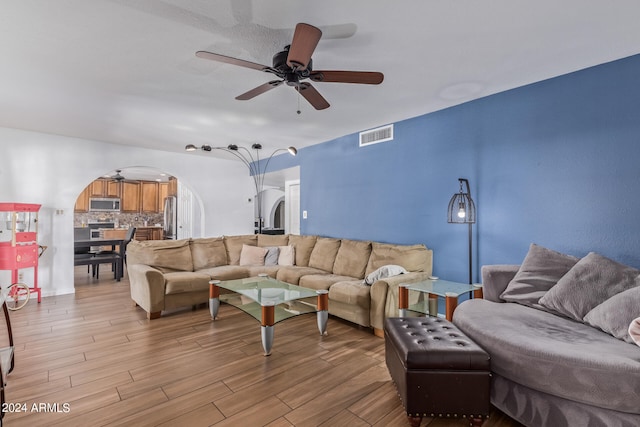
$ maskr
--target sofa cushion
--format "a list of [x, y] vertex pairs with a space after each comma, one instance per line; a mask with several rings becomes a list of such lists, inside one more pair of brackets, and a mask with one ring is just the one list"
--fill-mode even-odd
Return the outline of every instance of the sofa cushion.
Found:
[[248, 272], [246, 277], [255, 277], [261, 274], [266, 274], [270, 277], [275, 278], [281, 266], [274, 265], [276, 266], [270, 266], [266, 265], [262, 266], [253, 266], [245, 266]]
[[309, 265], [309, 259], [317, 238], [318, 237], [314, 235], [310, 236], [296, 235], [289, 235], [289, 244], [295, 247], [295, 265], [298, 266], [305, 267]]
[[268, 251], [267, 248], [260, 247], [243, 244], [240, 256], [239, 265], [243, 266], [252, 265], [265, 265], [265, 258]]
[[[587, 313], [584, 318], [585, 323], [598, 328], [607, 333], [617, 338], [633, 344], [634, 341], [629, 333], [629, 326], [632, 322], [640, 313], [640, 286], [635, 286], [613, 296], [597, 306]], [[640, 279], [635, 280], [640, 285]]]
[[257, 234], [257, 245], [261, 247], [274, 246], [284, 246], [288, 245], [289, 241], [289, 235], [275, 235]]
[[638, 384], [638, 373], [640, 369], [639, 349], [587, 325], [543, 311], [512, 303], [496, 303], [481, 299], [463, 301], [456, 309], [453, 316], [453, 323], [491, 355], [491, 370], [497, 374], [516, 383], [565, 399], [599, 407], [637, 414], [640, 400], [640, 388]]
[[318, 237], [310, 256], [308, 266], [328, 272], [332, 272], [337, 253], [340, 246], [340, 239], [322, 237]]
[[276, 277], [276, 279], [294, 285], [298, 285], [301, 277], [305, 275], [316, 274], [328, 274], [321, 270], [314, 268], [310, 267], [292, 266], [281, 266], [278, 270]]
[[209, 289], [209, 285], [210, 275], [199, 272], [174, 272], [170, 273], [164, 273], [165, 281], [165, 295], [190, 292], [205, 291]]
[[293, 266], [295, 263], [295, 247], [291, 245], [281, 246], [277, 248], [279, 248], [279, 252], [277, 264], [284, 266]]
[[184, 271], [193, 271], [193, 265], [191, 253], [188, 239], [181, 240], [154, 240], [140, 241], [132, 240], [127, 247], [127, 254], [128, 262], [136, 264], [146, 264], [157, 268]]
[[371, 242], [367, 241], [359, 241], [344, 239], [341, 242], [333, 267], [333, 274], [348, 276], [363, 279], [364, 275], [371, 252]]
[[319, 290], [328, 290], [334, 284], [338, 282], [347, 281], [353, 281], [354, 277], [336, 275], [334, 274], [308, 274], [301, 276], [299, 282], [299, 286], [312, 289]]
[[592, 309], [614, 295], [637, 285], [636, 279], [640, 273], [640, 270], [621, 264], [596, 253], [592, 252], [583, 258], [548, 291], [539, 301], [541, 305], [554, 312], [561, 314], [578, 321], [583, 321], [584, 316]]
[[503, 301], [513, 302], [541, 309], [545, 309], [538, 302], [543, 295], [557, 283], [559, 279], [565, 275], [579, 260], [578, 258], [548, 249], [532, 243], [526, 256], [516, 275], [509, 283], [507, 287], [500, 297]]
[[193, 268], [196, 270], [223, 265], [227, 265], [227, 254], [223, 237], [217, 237], [215, 238], [204, 238], [192, 239], [190, 242], [190, 246], [193, 262]]
[[199, 270], [198, 273], [207, 274], [211, 279], [222, 280], [232, 280], [250, 277], [249, 270], [250, 267], [236, 265], [232, 266], [230, 265], [226, 265]]
[[371, 304], [370, 289], [369, 287], [362, 283], [362, 280], [352, 281], [354, 280], [348, 280], [344, 281], [340, 281], [333, 284], [329, 289], [329, 299], [332, 301], [337, 301], [351, 305], [355, 305], [362, 308], [369, 309]]
[[415, 272], [431, 270], [430, 257], [430, 253], [424, 244], [409, 245], [400, 245], [372, 242], [372, 248], [371, 255], [366, 270], [366, 275], [385, 265], [399, 265], [403, 267], [408, 271]]
[[227, 253], [228, 265], [239, 265], [242, 246], [246, 244], [246, 245], [257, 246], [257, 235], [239, 235], [237, 236], [224, 236], [224, 240]]

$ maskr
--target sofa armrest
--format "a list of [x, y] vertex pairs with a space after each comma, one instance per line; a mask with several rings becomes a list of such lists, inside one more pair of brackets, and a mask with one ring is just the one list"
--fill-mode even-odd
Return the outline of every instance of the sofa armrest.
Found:
[[370, 292], [371, 297], [370, 322], [377, 334], [383, 330], [385, 317], [398, 317], [398, 286], [403, 283], [408, 283], [426, 280], [431, 274], [427, 272], [411, 272], [379, 280], [373, 283]]
[[129, 277], [131, 298], [141, 307], [149, 313], [161, 312], [164, 308], [165, 292], [165, 279], [163, 273], [159, 270], [153, 267], [142, 264], [128, 264], [127, 269]]
[[515, 276], [520, 266], [518, 265], [484, 265], [481, 270], [483, 287], [483, 298], [490, 301], [497, 302], [505, 302], [499, 297], [507, 287], [509, 283]]

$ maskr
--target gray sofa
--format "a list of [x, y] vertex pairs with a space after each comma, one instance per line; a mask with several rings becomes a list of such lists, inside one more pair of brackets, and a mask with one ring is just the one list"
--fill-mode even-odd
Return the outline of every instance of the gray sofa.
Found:
[[[490, 354], [492, 375], [491, 403], [511, 417], [528, 426], [548, 426], [633, 427], [640, 426], [640, 347], [623, 339], [622, 326], [618, 328], [619, 338], [589, 324], [563, 315], [539, 304], [549, 299], [544, 288], [537, 288], [533, 304], [523, 303], [523, 294], [508, 297], [506, 290], [520, 272], [520, 265], [493, 265], [482, 267], [484, 299], [468, 300], [459, 305], [452, 320], [456, 325]], [[628, 274], [630, 287], [636, 287], [628, 292], [628, 298], [633, 292], [636, 303], [640, 294], [640, 282]], [[624, 308], [624, 302], [620, 309], [629, 311], [627, 318], [633, 317], [632, 304]], [[602, 271], [594, 271], [592, 277], [602, 276]], [[640, 305], [636, 305], [635, 316], [640, 312]], [[598, 294], [585, 289], [576, 291]], [[545, 285], [551, 289], [553, 282]], [[506, 303], [505, 298], [513, 300]]]
[[[149, 319], [160, 317], [161, 311], [208, 302], [210, 279], [227, 280], [245, 278], [264, 273], [279, 280], [312, 289], [329, 291], [329, 313], [364, 327], [372, 327], [377, 335], [382, 335], [384, 318], [398, 315], [398, 287], [400, 283], [422, 280], [432, 274], [432, 251], [421, 244], [403, 245], [306, 235], [264, 235], [260, 234], [164, 241], [132, 241], [127, 248], [127, 265], [132, 300], [148, 313]], [[381, 277], [370, 285], [363, 283], [364, 278], [387, 265], [401, 265], [407, 273], [390, 277]], [[295, 258], [286, 262], [280, 259], [274, 264], [267, 261], [269, 257], [256, 248], [291, 248]]]

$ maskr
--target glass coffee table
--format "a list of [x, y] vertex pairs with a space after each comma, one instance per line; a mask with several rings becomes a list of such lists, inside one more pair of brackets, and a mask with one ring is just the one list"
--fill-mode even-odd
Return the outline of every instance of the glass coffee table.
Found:
[[[261, 322], [261, 332], [263, 349], [266, 356], [270, 355], [273, 344], [274, 330], [275, 323], [303, 314], [316, 312], [318, 328], [321, 335], [325, 335], [328, 317], [328, 290], [314, 290], [282, 282], [264, 275], [256, 277], [226, 281], [210, 280], [210, 294], [209, 305], [211, 316], [214, 321], [217, 316], [221, 301], [237, 307]], [[220, 289], [231, 291], [230, 293], [221, 293]], [[315, 303], [310, 302], [308, 298], [315, 298]]]
[[[419, 282], [400, 284], [398, 292], [399, 312], [400, 317], [405, 317], [408, 311], [410, 311], [437, 316], [437, 297], [445, 297], [446, 309], [445, 316], [447, 320], [451, 320], [455, 309], [458, 303], [458, 297], [466, 293], [470, 293], [474, 298], [483, 298], [482, 284], [468, 284], [443, 280], [434, 277]], [[409, 290], [420, 292], [416, 301], [409, 302]]]

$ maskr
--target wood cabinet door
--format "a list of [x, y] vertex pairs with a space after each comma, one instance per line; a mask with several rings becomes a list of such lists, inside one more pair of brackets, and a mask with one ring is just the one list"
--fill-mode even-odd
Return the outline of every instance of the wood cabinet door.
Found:
[[167, 182], [161, 182], [160, 184], [159, 182], [158, 201], [158, 212], [164, 212], [164, 202], [165, 198], [169, 195], [169, 183]]
[[75, 207], [74, 208], [74, 212], [88, 212], [89, 206], [89, 195], [91, 190], [90, 186], [88, 186], [82, 191], [76, 201]]
[[106, 180], [102, 179], [97, 179], [92, 182], [89, 186], [90, 190], [90, 197], [104, 197], [106, 194], [106, 189], [107, 187]]
[[159, 187], [157, 182], [146, 181], [142, 181], [141, 184], [142, 195], [141, 200], [141, 212], [146, 213], [155, 213], [159, 211], [158, 193]]
[[121, 189], [121, 212], [130, 213], [140, 213], [140, 190], [141, 186], [139, 182], [122, 182]]
[[177, 196], [178, 190], [178, 182], [176, 178], [174, 177], [170, 177], [169, 180], [169, 184], [168, 195], [171, 196]]
[[105, 196], [108, 197], [120, 197], [121, 195], [121, 182], [110, 180], [108, 180], [106, 184], [106, 191]]

